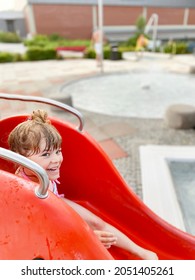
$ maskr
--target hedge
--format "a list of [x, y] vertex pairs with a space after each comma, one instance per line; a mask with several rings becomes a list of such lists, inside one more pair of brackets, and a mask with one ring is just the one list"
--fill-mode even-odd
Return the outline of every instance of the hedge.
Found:
[[[95, 59], [96, 55], [96, 54], [93, 48], [88, 48], [84, 53], [84, 58], [93, 59]], [[110, 47], [105, 47], [103, 51], [103, 52], [104, 59], [111, 59], [111, 55], [112, 49], [111, 51]], [[120, 49], [118, 49], [118, 59], [121, 60], [122, 58], [122, 53]]]
[[22, 42], [22, 40], [18, 34], [10, 32], [0, 32], [0, 42], [9, 43], [18, 43]]
[[14, 60], [14, 55], [10, 53], [4, 52], [0, 52], [0, 62], [2, 63], [9, 62], [13, 62]]
[[26, 52], [26, 60], [33, 61], [45, 60], [56, 59], [58, 58], [57, 51], [55, 49], [51, 48], [32, 47], [29, 47], [27, 51]]
[[0, 52], [0, 63], [15, 62], [19, 61], [23, 61], [24, 59], [22, 55], [18, 53], [1, 52]]

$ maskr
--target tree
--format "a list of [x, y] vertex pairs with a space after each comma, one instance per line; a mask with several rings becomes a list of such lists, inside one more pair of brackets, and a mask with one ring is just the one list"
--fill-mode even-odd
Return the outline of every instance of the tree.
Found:
[[141, 15], [141, 16], [138, 17], [136, 21], [136, 31], [137, 35], [144, 34], [145, 27], [146, 25], [146, 21], [145, 17]]

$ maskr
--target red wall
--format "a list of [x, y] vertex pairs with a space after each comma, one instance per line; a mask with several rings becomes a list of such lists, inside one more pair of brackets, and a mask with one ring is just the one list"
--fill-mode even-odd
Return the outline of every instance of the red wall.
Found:
[[158, 24], [163, 25], [181, 25], [183, 24], [184, 14], [184, 9], [180, 8], [158, 8], [152, 7], [147, 9], [147, 18], [149, 19], [152, 14], [154, 13], [158, 14], [159, 20], [158, 19]]
[[127, 7], [121, 6], [123, 7], [109, 6], [105, 6], [104, 9], [104, 25], [134, 25], [138, 17], [142, 14], [143, 8], [141, 7]]
[[[36, 30], [38, 34], [48, 34], [57, 33], [65, 37], [72, 39], [76, 38], [79, 39], [90, 39], [93, 28], [93, 6], [89, 5], [69, 5], [35, 4], [33, 6], [34, 14], [36, 25]], [[134, 25], [137, 19], [143, 12], [143, 7], [115, 6], [104, 6], [104, 17], [103, 22], [105, 26], [128, 25]], [[159, 25], [183, 25], [184, 13], [185, 9], [179, 8], [164, 8], [148, 7], [147, 10], [147, 21], [153, 13], [159, 14]], [[195, 24], [195, 9], [190, 9], [188, 24]]]
[[194, 9], [190, 9], [189, 17], [188, 22], [189, 25], [195, 25], [195, 7]]
[[42, 34], [49, 34], [56, 33], [60, 34], [65, 37], [70, 38], [90, 38], [93, 27], [92, 22], [92, 6], [86, 6], [80, 5], [82, 6], [68, 5], [33, 5], [34, 15], [35, 16], [36, 28], [37, 33]]

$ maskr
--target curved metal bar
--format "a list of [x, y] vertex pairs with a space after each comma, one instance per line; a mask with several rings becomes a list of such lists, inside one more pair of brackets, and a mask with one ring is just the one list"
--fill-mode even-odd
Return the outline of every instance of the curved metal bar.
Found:
[[35, 193], [37, 197], [41, 198], [45, 198], [48, 196], [49, 180], [46, 171], [40, 166], [34, 162], [25, 157], [21, 155], [6, 149], [0, 147], [0, 157], [4, 159], [9, 160], [13, 162], [21, 165], [27, 168], [33, 172], [38, 177], [40, 184], [35, 190]]
[[68, 112], [76, 116], [77, 117], [79, 121], [79, 125], [78, 129], [81, 133], [82, 131], [84, 126], [84, 122], [82, 114], [79, 111], [72, 107], [58, 101], [52, 99], [40, 97], [30, 96], [26, 96], [14, 94], [0, 93], [0, 99], [13, 100], [25, 101], [30, 102], [34, 102], [41, 103], [45, 104], [52, 105]]

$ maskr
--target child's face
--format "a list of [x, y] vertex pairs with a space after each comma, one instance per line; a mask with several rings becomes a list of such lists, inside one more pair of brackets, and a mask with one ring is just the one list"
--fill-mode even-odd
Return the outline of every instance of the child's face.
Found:
[[60, 148], [55, 150], [47, 151], [45, 149], [46, 143], [44, 139], [41, 141], [40, 148], [40, 152], [31, 156], [27, 157], [31, 160], [35, 162], [41, 166], [42, 168], [46, 170], [49, 180], [55, 180], [59, 178], [60, 176], [60, 167], [63, 160], [63, 158], [62, 153]]

